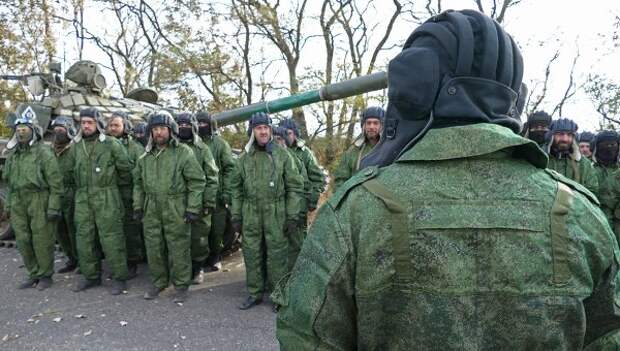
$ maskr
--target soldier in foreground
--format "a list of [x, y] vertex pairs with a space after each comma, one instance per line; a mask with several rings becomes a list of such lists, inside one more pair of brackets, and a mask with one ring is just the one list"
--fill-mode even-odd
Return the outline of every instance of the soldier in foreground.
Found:
[[[617, 297], [618, 245], [602, 212], [597, 207], [597, 199], [586, 188], [546, 168], [547, 157], [535, 143], [518, 135], [521, 125], [515, 105], [524, 67], [518, 47], [500, 25], [478, 11], [447, 11], [420, 25], [406, 41], [403, 51], [388, 64], [389, 100], [383, 140], [361, 163], [368, 168], [356, 175], [320, 209], [287, 286], [273, 295], [282, 306], [277, 323], [277, 334], [282, 350], [328, 349], [333, 350], [478, 350], [585, 349], [616, 348], [620, 320], [615, 303]], [[459, 148], [445, 140], [459, 140]]]
[[236, 232], [243, 232], [242, 248], [246, 270], [246, 282], [249, 295], [239, 308], [245, 310], [261, 303], [265, 293], [284, 277], [288, 270], [288, 237], [298, 231], [300, 194], [303, 190], [303, 182], [297, 170], [292, 156], [272, 139], [271, 119], [266, 113], [256, 113], [251, 116], [249, 123], [250, 139], [238, 161], [238, 168], [232, 183], [232, 222]]
[[149, 138], [144, 155], [140, 157], [134, 170], [134, 188], [133, 203], [135, 220], [143, 220], [143, 225], [147, 256], [152, 285], [145, 293], [144, 298], [148, 300], [156, 298], [160, 292], [172, 283], [175, 289], [174, 303], [184, 302], [188, 296], [188, 288], [191, 282], [191, 262], [190, 245], [191, 241], [190, 226], [199, 220], [203, 209], [203, 193], [205, 186], [205, 176], [191, 149], [178, 141], [178, 127], [169, 112], [161, 110], [150, 115], [147, 131]]
[[591, 145], [595, 137], [596, 136], [592, 133], [585, 131], [581, 133], [580, 132], [577, 139], [580, 152], [585, 157], [590, 160], [592, 159], [592, 154]]
[[194, 116], [189, 113], [186, 112], [177, 114], [176, 119], [179, 130], [179, 138], [180, 142], [190, 147], [204, 174], [206, 183], [203, 193], [203, 211], [200, 215], [198, 220], [191, 224], [191, 246], [192, 270], [192, 284], [202, 284], [204, 280], [204, 276], [203, 267], [207, 264], [207, 260], [209, 256], [209, 236], [211, 229], [211, 222], [212, 214], [216, 205], [216, 197], [218, 189], [218, 170], [211, 152], [209, 148], [201, 139], [198, 134], [198, 125]]
[[36, 115], [32, 109], [28, 108], [14, 122], [14, 132], [6, 147], [13, 152], [8, 157], [3, 174], [4, 180], [8, 182], [8, 190], [6, 202], [6, 211], [9, 215], [11, 225], [15, 233], [17, 246], [24, 262], [28, 276], [17, 288], [22, 289], [31, 288], [36, 286], [39, 291], [49, 288], [52, 284], [52, 276], [54, 272], [54, 249], [57, 221], [61, 217], [60, 206], [60, 197], [63, 192], [62, 176], [59, 170], [57, 161], [49, 147], [42, 143], [43, 129], [38, 125]]
[[[145, 261], [145, 250], [141, 222], [133, 219], [132, 195], [133, 191], [132, 181], [131, 177], [122, 177], [117, 182], [124, 208], [123, 226], [126, 242], [128, 272], [128, 279], [136, 278], [138, 264]], [[138, 159], [144, 152], [144, 147], [130, 136], [131, 128], [131, 124], [127, 115], [123, 112], [114, 112], [108, 121], [107, 126], [107, 134], [112, 136], [119, 140], [124, 147], [129, 157], [133, 169]]]
[[76, 134], [73, 118], [59, 115], [51, 124], [54, 134], [52, 142], [52, 148], [56, 157], [63, 180], [64, 190], [60, 198], [61, 204], [60, 209], [62, 216], [58, 222], [57, 234], [56, 238], [67, 258], [65, 266], [59, 269], [57, 273], [65, 273], [72, 272], [77, 268], [78, 262], [76, 243], [76, 237], [74, 221], [74, 206], [75, 184], [73, 172], [74, 160], [74, 153], [70, 151], [73, 145], [72, 141]]
[[385, 111], [380, 107], [368, 107], [362, 114], [360, 123], [363, 133], [349, 148], [342, 156], [339, 164], [334, 173], [334, 190], [338, 189], [341, 185], [355, 174], [359, 169], [362, 158], [370, 152], [379, 141], [384, 119]]
[[70, 149], [74, 156], [74, 177], [76, 185], [75, 202], [75, 210], [76, 240], [81, 276], [73, 290], [77, 292], [101, 285], [101, 265], [100, 248], [112, 272], [112, 286], [109, 292], [113, 295], [120, 295], [125, 289], [128, 276], [126, 244], [123, 229], [123, 205], [121, 195], [117, 184], [130, 177], [132, 165], [124, 146], [116, 139], [105, 135], [105, 124], [101, 114], [96, 108], [88, 108], [80, 111], [80, 129], [74, 141], [75, 145]]
[[576, 134], [578, 127], [574, 121], [566, 118], [561, 118], [552, 122], [549, 131], [549, 139], [543, 148], [547, 153], [549, 157], [549, 162], [547, 167], [556, 171], [568, 178], [583, 185], [596, 195], [598, 195], [598, 179], [592, 163], [586, 158], [581, 155], [579, 147], [576, 140]]
[[601, 207], [607, 218], [618, 239], [620, 239], [620, 169], [619, 159], [620, 155], [619, 137], [616, 131], [609, 130], [605, 130], [598, 133], [594, 139], [593, 143], [594, 147], [592, 158], [597, 173], [599, 186], [599, 192], [598, 197], [601, 203]]
[[227, 221], [230, 216], [229, 207], [231, 203], [231, 184], [236, 167], [230, 146], [221, 136], [217, 134], [217, 127], [216, 122], [212, 115], [205, 111], [196, 113], [196, 117], [198, 124], [198, 133], [213, 155], [218, 171], [218, 188], [215, 208], [211, 216], [211, 230], [209, 236], [209, 257], [207, 261], [207, 265], [211, 271], [217, 271], [221, 269], [221, 255], [224, 245], [223, 240]]

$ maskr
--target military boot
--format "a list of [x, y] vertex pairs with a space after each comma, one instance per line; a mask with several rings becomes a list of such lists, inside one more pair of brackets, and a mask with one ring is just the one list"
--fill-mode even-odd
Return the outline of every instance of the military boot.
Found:
[[40, 279], [36, 286], [37, 290], [41, 291], [51, 287], [53, 282], [51, 277], [44, 277]]
[[123, 291], [126, 291], [127, 289], [126, 281], [117, 280], [113, 280], [112, 282], [112, 286], [110, 290], [110, 294], [113, 295], [119, 295], [123, 293]]
[[77, 292], [83, 291], [100, 285], [101, 285], [101, 280], [100, 278], [96, 279], [87, 279], [83, 278], [79, 280], [78, 281], [78, 282], [72, 291]]
[[18, 285], [18, 289], [21, 289], [34, 288], [35, 284], [39, 283], [38, 282], [38, 279], [28, 278]]
[[160, 292], [164, 290], [163, 288], [159, 288], [153, 285], [145, 292], [144, 297], [144, 299], [148, 300], [152, 300], [158, 297]]
[[173, 302], [176, 303], [182, 303], [186, 301], [189, 295], [187, 287], [175, 287], [175, 294], [173, 298]]
[[68, 260], [63, 267], [58, 270], [57, 273], [69, 273], [74, 271], [77, 267], [77, 262], [74, 260]]

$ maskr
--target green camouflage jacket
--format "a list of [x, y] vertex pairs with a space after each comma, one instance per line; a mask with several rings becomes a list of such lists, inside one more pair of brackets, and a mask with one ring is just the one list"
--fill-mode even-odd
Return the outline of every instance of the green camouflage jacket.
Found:
[[228, 143], [219, 135], [213, 135], [203, 138], [203, 142], [208, 146], [215, 160], [219, 172], [217, 201], [219, 206], [223, 206], [225, 204], [230, 204], [231, 200], [231, 184], [236, 167], [235, 159], [233, 158], [232, 151]]
[[[279, 287], [272, 297], [282, 306], [277, 321], [277, 337], [283, 350], [570, 350], [616, 348], [620, 320], [617, 289], [618, 245], [602, 212], [598, 209], [596, 197], [583, 187], [551, 170], [546, 170], [547, 158], [536, 144], [499, 125], [477, 124], [432, 130], [392, 165], [381, 169], [370, 167], [360, 172], [335, 193], [319, 212], [311, 228], [287, 285]], [[460, 140], [457, 149], [445, 140]]]

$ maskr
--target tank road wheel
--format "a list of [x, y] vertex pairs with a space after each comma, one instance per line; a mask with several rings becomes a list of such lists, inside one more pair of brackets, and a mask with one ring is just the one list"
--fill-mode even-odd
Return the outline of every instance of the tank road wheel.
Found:
[[5, 214], [5, 209], [7, 190], [6, 188], [0, 188], [0, 241], [13, 240], [15, 239], [14, 233], [10, 225], [10, 223]]

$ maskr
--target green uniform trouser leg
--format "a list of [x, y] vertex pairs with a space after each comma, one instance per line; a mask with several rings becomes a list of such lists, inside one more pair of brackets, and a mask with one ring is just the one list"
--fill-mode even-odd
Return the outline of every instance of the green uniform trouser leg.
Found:
[[171, 281], [175, 287], [189, 287], [191, 280], [191, 255], [190, 251], [191, 241], [191, 228], [189, 224], [185, 223], [183, 218], [185, 206], [183, 197], [171, 197], [163, 192], [157, 200], [155, 195], [147, 195], [144, 208], [145, 213], [143, 223], [144, 233], [148, 264], [152, 282], [157, 288], [167, 288]]
[[17, 192], [12, 194], [13, 202], [11, 206], [11, 224], [15, 233], [17, 246], [22, 257], [30, 279], [39, 279], [45, 277], [51, 277], [53, 273], [54, 263], [54, 247], [56, 227], [56, 223], [47, 220], [47, 214], [48, 192]]
[[206, 216], [201, 216], [199, 220], [195, 223], [191, 224], [191, 258], [192, 262], [199, 264], [203, 264], [207, 259], [209, 255], [209, 235], [211, 228], [211, 214]]
[[97, 240], [112, 272], [112, 279], [126, 281], [128, 275], [126, 246], [122, 223], [122, 205], [118, 190], [113, 188], [97, 188], [90, 191], [83, 189], [77, 191], [76, 196], [74, 217], [76, 226], [76, 234], [80, 271], [85, 278], [90, 280], [100, 278], [101, 272], [101, 264], [98, 249]]
[[74, 221], [74, 197], [73, 193], [62, 195], [61, 204], [62, 218], [59, 220], [56, 235], [56, 239], [60, 245], [64, 253], [70, 261], [77, 262], [77, 258], [76, 237]]
[[143, 262], [145, 253], [144, 242], [142, 231], [142, 225], [140, 221], [133, 220], [133, 212], [132, 187], [119, 187], [124, 208], [123, 229], [126, 241], [127, 256], [128, 262], [135, 263]]
[[209, 248], [211, 256], [216, 256], [221, 254], [224, 245], [223, 240], [226, 229], [226, 225], [228, 213], [228, 211], [224, 205], [218, 205], [211, 216], [211, 229], [209, 237]]
[[274, 287], [277, 282], [284, 277], [288, 269], [288, 241], [284, 234], [285, 209], [283, 201], [267, 204], [258, 204], [248, 201], [244, 203], [243, 218], [243, 252], [246, 269], [246, 282], [249, 294], [255, 298], [260, 298], [264, 292]]

